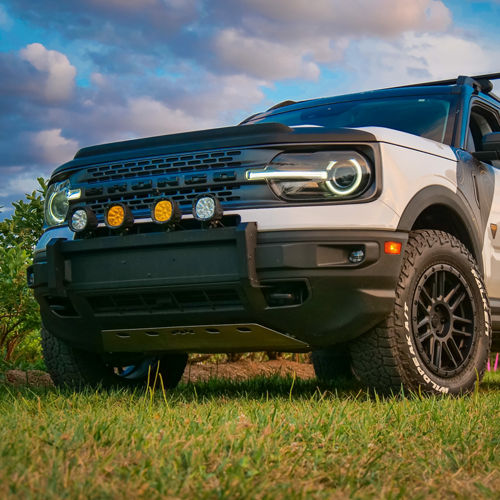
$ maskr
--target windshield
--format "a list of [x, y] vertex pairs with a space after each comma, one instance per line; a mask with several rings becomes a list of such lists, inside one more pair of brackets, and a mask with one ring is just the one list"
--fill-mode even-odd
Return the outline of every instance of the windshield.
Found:
[[417, 135], [440, 142], [445, 142], [445, 138], [453, 96], [447, 95], [432, 95], [424, 97], [420, 96], [411, 96], [361, 100], [333, 103], [299, 110], [280, 113], [260, 119], [256, 118], [247, 123], [256, 123], [277, 122], [293, 127], [297, 127], [309, 125], [328, 128], [351, 128], [371, 126], [385, 127]]

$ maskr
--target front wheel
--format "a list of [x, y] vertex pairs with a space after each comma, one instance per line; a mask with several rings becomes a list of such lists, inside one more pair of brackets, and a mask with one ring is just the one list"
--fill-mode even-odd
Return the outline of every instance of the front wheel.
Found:
[[332, 348], [312, 351], [311, 358], [317, 379], [326, 383], [334, 381], [340, 378], [352, 378], [351, 361], [351, 356], [348, 347], [345, 345], [339, 345]]
[[491, 327], [489, 302], [481, 274], [473, 257], [463, 244], [453, 236], [445, 232], [432, 230], [423, 230], [410, 233], [403, 260], [393, 311], [384, 322], [351, 344], [353, 370], [362, 381], [382, 392], [404, 389], [437, 394], [463, 394], [471, 391], [476, 381], [481, 379], [485, 370], [491, 344]]
[[187, 363], [187, 353], [170, 353], [155, 357], [145, 356], [136, 360], [135, 364], [127, 366], [116, 366], [111, 362], [107, 362], [97, 353], [90, 352], [73, 347], [63, 340], [55, 336], [45, 328], [42, 328], [41, 334], [44, 361], [55, 385], [75, 389], [80, 389], [84, 387], [132, 387], [145, 386], [148, 380], [151, 386], [154, 382], [158, 388], [162, 382], [165, 389], [176, 387], [182, 376]]

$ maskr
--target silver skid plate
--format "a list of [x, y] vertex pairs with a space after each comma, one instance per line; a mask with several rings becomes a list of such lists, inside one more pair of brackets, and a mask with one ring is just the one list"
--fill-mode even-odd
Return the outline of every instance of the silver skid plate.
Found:
[[232, 325], [212, 325], [182, 326], [140, 329], [103, 330], [102, 337], [104, 350], [108, 352], [178, 351], [205, 353], [230, 352], [241, 352], [267, 350], [297, 351], [308, 351], [309, 347], [306, 343], [257, 324], [236, 324]]

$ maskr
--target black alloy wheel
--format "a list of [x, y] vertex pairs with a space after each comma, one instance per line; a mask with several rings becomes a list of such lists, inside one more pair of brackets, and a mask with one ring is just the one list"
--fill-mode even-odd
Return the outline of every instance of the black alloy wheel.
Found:
[[439, 230], [417, 230], [410, 233], [404, 252], [404, 256], [396, 289], [393, 309], [384, 322], [353, 341], [350, 345], [353, 371], [360, 380], [380, 392], [387, 393], [405, 391], [415, 391], [433, 394], [463, 394], [471, 392], [484, 375], [491, 346], [492, 333], [489, 302], [481, 272], [474, 258], [462, 242], [452, 235]]
[[467, 364], [472, 350], [476, 311], [470, 288], [457, 269], [450, 265], [434, 266], [424, 273], [416, 287], [412, 313], [413, 333], [418, 351], [426, 365], [434, 373], [442, 377], [452, 377]]

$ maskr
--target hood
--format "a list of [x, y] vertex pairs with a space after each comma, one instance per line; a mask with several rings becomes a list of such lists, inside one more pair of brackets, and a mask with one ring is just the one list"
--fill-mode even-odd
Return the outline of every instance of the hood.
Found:
[[363, 128], [352, 129], [372, 134], [376, 139], [377, 142], [386, 143], [408, 148], [448, 159], [453, 161], [457, 160], [454, 150], [448, 145], [412, 134], [392, 129], [380, 127], [361, 127]]
[[376, 137], [367, 130], [342, 128], [342, 129], [328, 129], [312, 127], [297, 128], [293, 129], [285, 125], [276, 123], [258, 124], [228, 127], [146, 138], [99, 145], [84, 148], [78, 151], [73, 160], [60, 166], [54, 171], [53, 175], [70, 170], [76, 170], [81, 167], [98, 163], [160, 155], [177, 154], [183, 152], [189, 152], [227, 148], [253, 146], [264, 146], [276, 144], [303, 143], [357, 143], [376, 142]]

